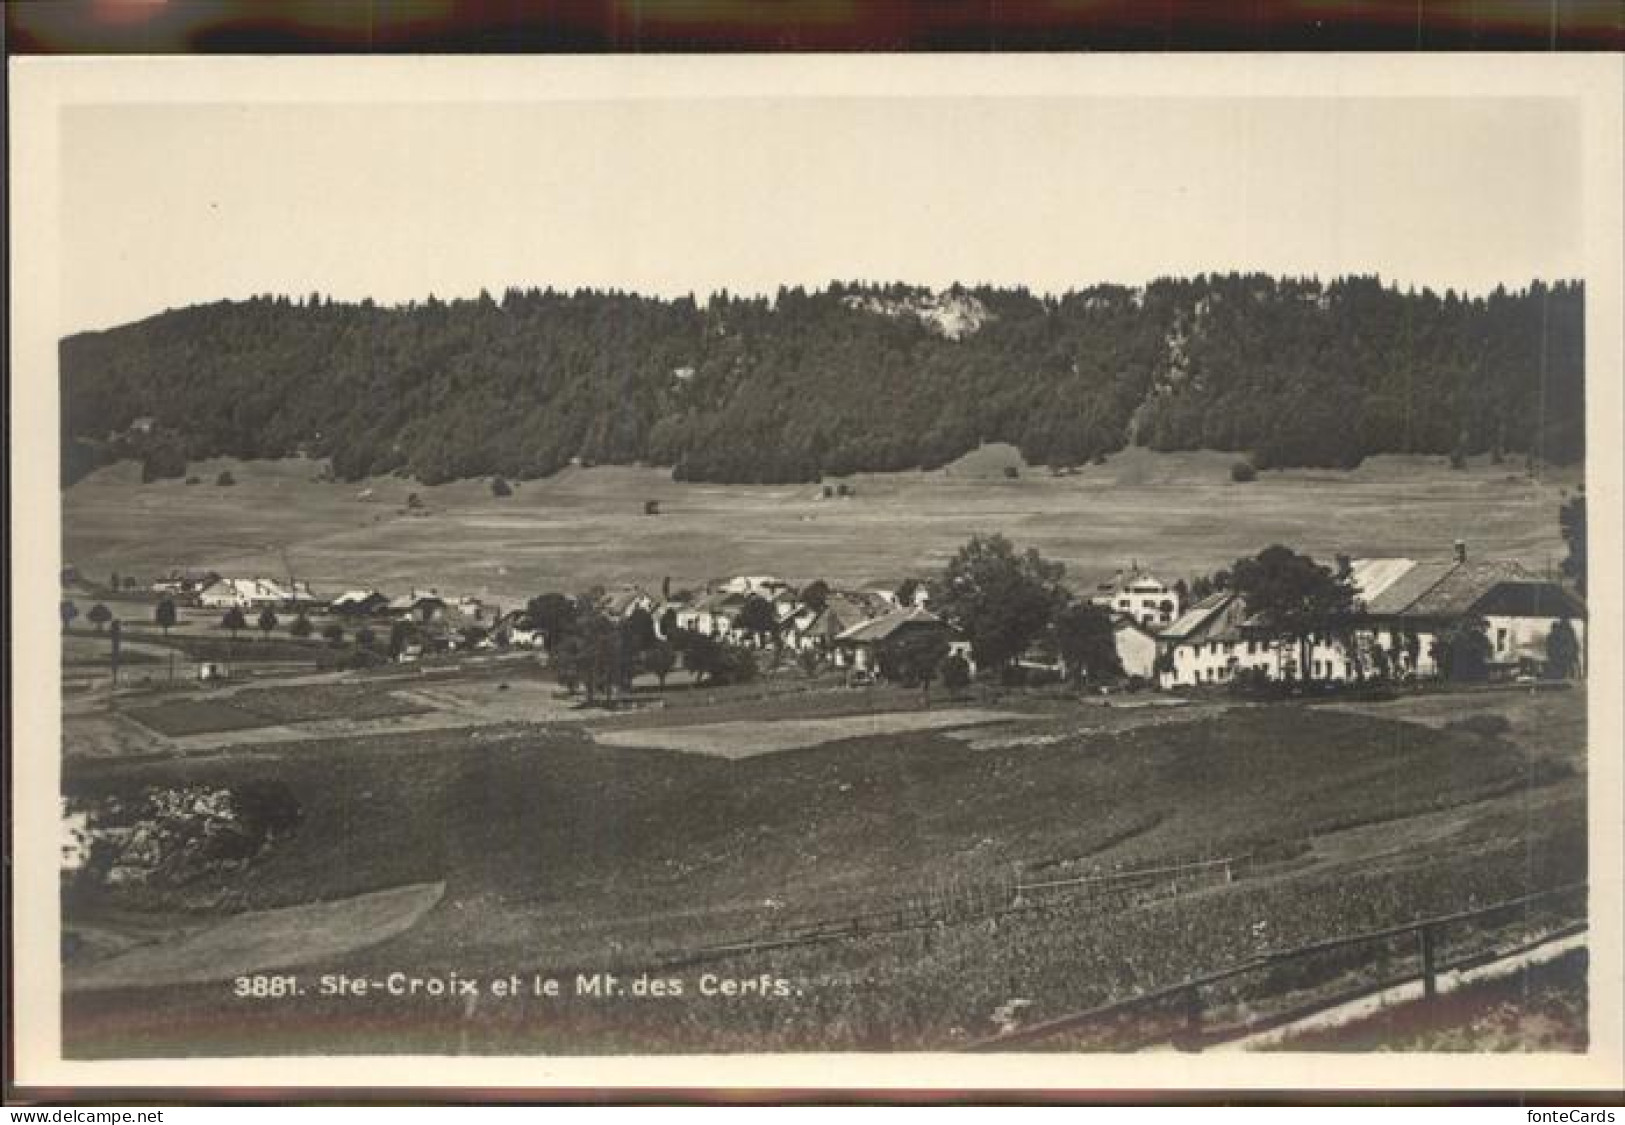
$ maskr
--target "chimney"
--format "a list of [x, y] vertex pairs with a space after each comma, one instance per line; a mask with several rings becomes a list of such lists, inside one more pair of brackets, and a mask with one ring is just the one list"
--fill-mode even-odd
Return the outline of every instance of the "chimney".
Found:
[[1337, 576], [1341, 578], [1346, 578], [1351, 574], [1352, 568], [1352, 561], [1350, 556], [1346, 554], [1338, 554], [1336, 557], [1337, 569]]
[[1467, 546], [1464, 540], [1458, 538], [1454, 543], [1454, 553], [1456, 564], [1464, 564], [1467, 560]]

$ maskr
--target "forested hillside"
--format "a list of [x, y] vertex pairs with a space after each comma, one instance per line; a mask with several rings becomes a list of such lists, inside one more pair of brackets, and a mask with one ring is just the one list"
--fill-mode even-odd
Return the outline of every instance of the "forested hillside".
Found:
[[1015, 442], [1031, 463], [1071, 466], [1135, 443], [1165, 450], [1205, 447], [1249, 453], [1259, 466], [1351, 466], [1373, 452], [1500, 453], [1569, 463], [1583, 456], [1584, 287], [1568, 282], [1476, 297], [1401, 291], [1368, 277], [1320, 281], [1233, 274], [1040, 296], [1019, 289], [957, 288], [941, 295], [901, 285], [782, 289], [774, 298], [653, 299], [618, 292], [517, 290], [492, 298], [392, 307], [270, 297], [187, 308], [61, 342], [65, 479], [119, 456], [141, 457], [149, 477], [180, 475], [188, 458], [326, 456], [344, 479], [399, 470], [429, 483], [474, 475], [545, 476], [571, 461], [670, 465], [679, 479], [784, 483], [858, 471], [940, 466], [983, 441]]

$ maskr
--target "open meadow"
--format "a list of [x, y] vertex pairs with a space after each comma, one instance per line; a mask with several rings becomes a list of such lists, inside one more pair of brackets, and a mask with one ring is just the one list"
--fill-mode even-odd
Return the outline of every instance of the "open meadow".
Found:
[[[1136, 561], [1170, 578], [1206, 573], [1278, 541], [1327, 561], [1337, 553], [1442, 558], [1461, 537], [1476, 556], [1511, 558], [1542, 571], [1564, 553], [1556, 519], [1561, 491], [1580, 480], [1575, 470], [1555, 470], [1535, 480], [1513, 465], [1478, 462], [1453, 471], [1442, 458], [1376, 456], [1354, 471], [1279, 470], [1238, 485], [1228, 477], [1234, 455], [1130, 450], [1064, 477], [1027, 467], [1011, 480], [1001, 471], [1008, 458], [972, 455], [945, 470], [850, 477], [855, 496], [824, 499], [820, 487], [675, 483], [667, 470], [614, 467], [566, 470], [550, 478], [525, 482], [501, 500], [479, 479], [428, 488], [400, 478], [324, 484], [314, 461], [210, 462], [192, 467], [204, 483], [189, 486], [174, 480], [142, 485], [132, 462], [105, 468], [63, 492], [64, 560], [99, 582], [112, 572], [148, 577], [184, 568], [285, 578], [289, 570], [324, 592], [374, 586], [395, 594], [413, 586], [497, 599], [506, 604], [549, 590], [572, 591], [626, 582], [656, 587], [668, 575], [678, 588], [728, 574], [776, 574], [798, 583], [820, 578], [839, 584], [895, 583], [905, 576], [934, 574], [971, 534], [997, 532], [1065, 563], [1074, 586], [1092, 582]], [[238, 482], [229, 488], [211, 483], [227, 467]], [[646, 501], [658, 501], [659, 515], [644, 515]], [[424, 507], [407, 509], [412, 492]]]

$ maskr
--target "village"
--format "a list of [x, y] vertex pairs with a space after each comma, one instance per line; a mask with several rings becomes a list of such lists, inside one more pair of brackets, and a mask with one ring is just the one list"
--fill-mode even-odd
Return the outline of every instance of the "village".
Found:
[[845, 687], [885, 683], [963, 688], [978, 678], [1008, 687], [1063, 683], [1102, 693], [1124, 690], [1264, 692], [1292, 687], [1328, 691], [1380, 684], [1424, 685], [1435, 681], [1569, 680], [1584, 677], [1586, 606], [1571, 584], [1503, 559], [1475, 559], [1459, 539], [1434, 559], [1336, 556], [1328, 567], [1278, 546], [1236, 566], [1261, 572], [1250, 593], [1231, 572], [1171, 580], [1132, 563], [1080, 594], [1022, 570], [1023, 560], [995, 535], [1002, 556], [984, 560], [984, 573], [911, 578], [891, 586], [836, 588], [816, 579], [799, 586], [775, 576], [734, 576], [676, 590], [669, 578], [649, 588], [632, 584], [575, 595], [548, 592], [512, 607], [429, 587], [390, 593], [366, 586], [321, 595], [305, 581], [178, 570], [147, 583], [116, 574], [108, 587], [89, 582], [70, 567], [64, 573], [62, 621], [68, 631], [82, 614], [97, 635], [107, 630], [112, 674], [118, 681], [119, 638], [210, 634], [251, 639], [196, 661], [196, 679], [218, 682], [266, 661], [254, 643], [282, 636], [317, 653], [322, 668], [355, 669], [497, 653], [532, 652], [571, 693], [584, 687], [589, 701], [611, 703], [638, 682], [723, 684], [750, 680], [765, 672], [835, 673]]

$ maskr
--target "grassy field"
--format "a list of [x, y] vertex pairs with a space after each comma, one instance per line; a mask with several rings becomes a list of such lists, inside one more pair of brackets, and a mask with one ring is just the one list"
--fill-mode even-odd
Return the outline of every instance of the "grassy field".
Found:
[[132, 708], [127, 712], [130, 717], [163, 735], [177, 736], [248, 729], [273, 725], [339, 718], [361, 720], [425, 713], [432, 708], [392, 693], [355, 685], [322, 685], [284, 689], [271, 687], [239, 692], [226, 699], [168, 699], [152, 705]]
[[[1174, 576], [1205, 573], [1278, 540], [1327, 560], [1337, 553], [1443, 557], [1458, 536], [1480, 557], [1509, 557], [1541, 568], [1564, 553], [1556, 524], [1560, 490], [1579, 480], [1575, 469], [1532, 480], [1510, 466], [1479, 464], [1454, 472], [1439, 458], [1377, 457], [1353, 472], [1294, 470], [1264, 472], [1250, 485], [1230, 482], [1231, 454], [1130, 451], [1066, 477], [1031, 468], [1018, 478], [952, 471], [858, 476], [853, 498], [823, 500], [816, 486], [712, 486], [674, 482], [665, 470], [608, 467], [570, 471], [521, 485], [509, 499], [495, 499], [481, 480], [427, 488], [398, 478], [348, 484], [316, 482], [319, 465], [305, 461], [209, 463], [192, 469], [207, 480], [229, 466], [239, 483], [229, 489], [171, 481], [142, 485], [131, 463], [106, 468], [63, 492], [64, 559], [98, 581], [114, 571], [146, 577], [183, 567], [282, 577], [289, 567], [324, 592], [373, 585], [394, 593], [414, 585], [510, 601], [548, 590], [572, 590], [627, 581], [656, 586], [668, 575], [678, 587], [727, 574], [778, 574], [795, 581], [894, 582], [906, 575], [934, 572], [972, 533], [998, 531], [1066, 563], [1077, 584], [1089, 583], [1134, 560]], [[644, 516], [644, 501], [659, 500], [661, 515]], [[421, 512], [405, 508], [413, 491], [423, 499]]]
[[[1169, 983], [1198, 967], [1228, 964], [1253, 953], [1472, 906], [1585, 877], [1584, 786], [1574, 755], [1546, 745], [1539, 716], [1522, 716], [1504, 738], [1330, 708], [1208, 706], [1152, 725], [1086, 726], [1074, 708], [1035, 706], [1014, 743], [981, 748], [941, 731], [898, 731], [735, 760], [604, 744], [574, 724], [524, 725], [287, 745], [210, 757], [71, 760], [65, 784], [78, 799], [133, 794], [168, 785], [241, 786], [270, 779], [288, 787], [302, 810], [299, 830], [245, 870], [77, 899], [70, 925], [93, 926], [121, 911], [204, 921], [443, 881], [445, 896], [410, 929], [366, 949], [280, 957], [311, 972], [413, 970], [480, 974], [585, 969], [676, 974], [692, 986], [685, 1000], [588, 1001], [485, 1007], [472, 1025], [456, 1006], [306, 997], [291, 1005], [246, 1007], [219, 984], [73, 992], [64, 1005], [69, 1054], [117, 1054], [137, 1042], [145, 1050], [628, 1050], [951, 1047], [992, 1033], [998, 1012], [1017, 999], [1034, 1020]], [[1108, 901], [1069, 892], [1010, 907], [1015, 882], [1098, 876], [1207, 856], [1256, 856], [1235, 881]], [[906, 907], [998, 901], [1002, 914], [965, 914], [953, 923], [671, 964], [672, 953]], [[702, 972], [783, 977], [794, 993], [773, 1002], [700, 998], [691, 991]], [[645, 715], [610, 721], [630, 732]]]

